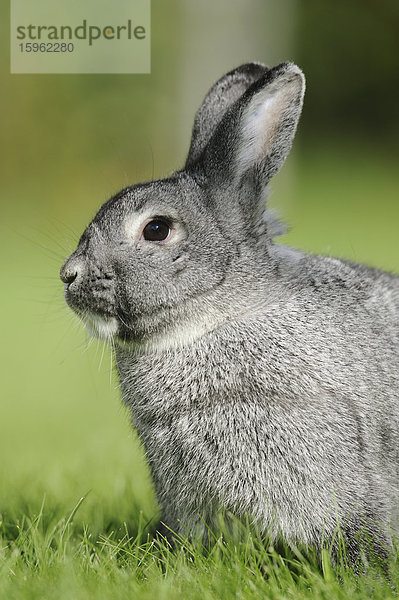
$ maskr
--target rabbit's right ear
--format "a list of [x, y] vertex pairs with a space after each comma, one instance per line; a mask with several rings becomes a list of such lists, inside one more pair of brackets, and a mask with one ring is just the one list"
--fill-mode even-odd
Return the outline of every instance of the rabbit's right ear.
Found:
[[269, 70], [264, 64], [252, 62], [242, 65], [229, 72], [217, 81], [210, 89], [196, 114], [192, 134], [191, 144], [186, 163], [186, 167], [192, 165], [199, 157], [206, 146], [220, 121], [229, 107], [240, 98], [249, 87]]

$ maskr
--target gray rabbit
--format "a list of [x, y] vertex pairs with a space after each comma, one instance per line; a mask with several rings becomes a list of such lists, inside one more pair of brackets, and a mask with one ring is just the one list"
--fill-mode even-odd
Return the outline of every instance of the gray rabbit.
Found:
[[320, 547], [340, 530], [352, 555], [359, 551], [359, 533], [371, 536], [375, 549], [384, 554], [399, 523], [399, 278], [385, 272], [330, 257], [310, 255], [275, 243], [276, 223], [265, 208], [268, 182], [282, 165], [290, 149], [302, 107], [305, 84], [301, 69], [288, 62], [271, 69], [253, 62], [227, 73], [209, 91], [195, 118], [191, 144], [185, 167], [168, 178], [128, 187], [106, 202], [83, 234], [76, 250], [60, 269], [67, 302], [96, 336], [115, 341], [117, 366], [124, 398], [145, 448], [162, 511], [162, 520], [177, 534], [191, 533], [206, 537], [207, 526], [214, 527], [221, 510], [250, 521], [271, 540]]

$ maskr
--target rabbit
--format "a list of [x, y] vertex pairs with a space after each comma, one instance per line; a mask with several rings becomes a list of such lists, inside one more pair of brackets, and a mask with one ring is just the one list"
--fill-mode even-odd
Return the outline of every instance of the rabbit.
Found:
[[281, 228], [267, 208], [268, 184], [283, 164], [292, 144], [303, 103], [305, 84], [303, 72], [292, 62], [269, 68], [259, 63], [248, 63], [230, 71], [213, 85], [195, 116], [190, 147], [184, 167], [167, 178], [127, 187], [106, 202], [82, 235], [76, 250], [60, 268], [67, 302], [94, 335], [112, 342], [123, 398], [144, 446], [167, 531], [206, 540], [208, 530], [216, 527], [221, 510], [239, 520], [247, 520], [271, 542], [321, 549], [326, 542], [336, 547], [339, 531], [351, 556], [358, 556], [366, 538], [380, 557], [389, 553], [399, 520], [399, 276], [337, 258], [310, 254], [276, 243]]

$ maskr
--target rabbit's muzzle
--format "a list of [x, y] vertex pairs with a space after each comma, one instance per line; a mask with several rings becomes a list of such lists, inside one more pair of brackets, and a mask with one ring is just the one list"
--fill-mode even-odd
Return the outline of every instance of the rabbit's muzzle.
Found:
[[99, 266], [95, 261], [90, 261], [85, 257], [74, 253], [66, 260], [61, 269], [60, 276], [65, 285], [65, 298], [69, 306], [80, 315], [104, 317], [108, 318], [113, 317], [115, 313], [114, 286], [114, 277], [112, 271]]

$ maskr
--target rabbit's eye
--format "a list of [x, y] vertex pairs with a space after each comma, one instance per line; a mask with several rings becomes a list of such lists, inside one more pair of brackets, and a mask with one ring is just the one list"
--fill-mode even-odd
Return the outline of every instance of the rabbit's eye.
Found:
[[159, 219], [154, 219], [147, 224], [144, 228], [143, 232], [143, 236], [144, 240], [149, 241], [163, 241], [167, 239], [170, 233], [170, 227], [167, 221]]

